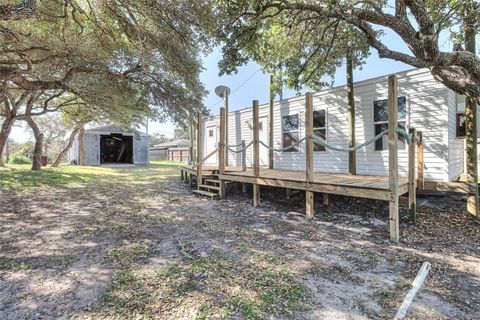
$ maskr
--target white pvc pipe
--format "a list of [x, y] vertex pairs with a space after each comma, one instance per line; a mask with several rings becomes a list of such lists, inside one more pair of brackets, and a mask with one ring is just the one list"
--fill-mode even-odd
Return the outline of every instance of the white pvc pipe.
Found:
[[422, 286], [431, 267], [431, 264], [428, 262], [424, 262], [421, 267], [417, 275], [412, 284], [412, 287], [405, 298], [401, 306], [397, 312], [394, 319], [395, 320], [404, 318], [407, 312], [407, 310], [412, 302], [416, 294]]

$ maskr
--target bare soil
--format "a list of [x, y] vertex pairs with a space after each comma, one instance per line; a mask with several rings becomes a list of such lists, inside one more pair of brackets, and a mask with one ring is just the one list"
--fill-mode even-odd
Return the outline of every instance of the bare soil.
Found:
[[121, 176], [115, 178], [92, 174], [88, 180], [47, 186], [10, 188], [0, 186], [0, 319], [199, 319], [203, 318], [256, 319], [391, 319], [402, 302], [421, 264], [427, 260], [433, 265], [423, 288], [413, 302], [408, 319], [480, 319], [480, 223], [462, 212], [463, 199], [429, 198], [426, 206], [419, 208], [417, 224], [413, 225], [402, 210], [401, 243], [393, 244], [388, 241], [388, 212], [386, 203], [359, 199], [331, 196], [329, 208], [318, 205], [314, 221], [306, 222], [303, 212], [303, 193], [287, 200], [283, 190], [262, 189], [262, 204], [257, 208], [252, 207], [250, 198], [233, 187], [226, 200], [212, 201], [192, 195], [190, 187], [176, 177], [176, 167], [157, 167], [154, 172], [144, 168], [140, 174], [134, 169], [120, 169]]

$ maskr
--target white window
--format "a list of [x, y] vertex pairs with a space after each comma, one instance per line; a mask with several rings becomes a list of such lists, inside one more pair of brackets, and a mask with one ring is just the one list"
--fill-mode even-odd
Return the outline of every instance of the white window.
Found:
[[456, 137], [459, 138], [465, 138], [466, 134], [466, 126], [465, 105], [465, 97], [463, 96], [457, 96], [457, 100], [456, 121]]
[[[378, 100], [373, 102], [374, 108], [374, 130], [375, 136], [388, 129], [388, 100], [387, 99], [383, 100]], [[406, 105], [406, 97], [398, 97], [398, 126], [405, 129], [406, 125], [406, 118], [407, 114]], [[387, 149], [386, 136], [384, 138], [380, 139], [375, 142], [375, 151], [385, 150]], [[399, 135], [399, 140], [404, 141], [404, 137]]]
[[[299, 114], [293, 115], [282, 116], [282, 138], [283, 148], [288, 147], [299, 141]], [[298, 146], [286, 150], [286, 152], [298, 152]]]
[[[326, 141], [327, 140], [326, 133], [326, 114], [325, 110], [314, 110], [313, 113], [313, 134], [316, 136], [321, 138]], [[314, 151], [326, 151], [325, 146], [321, 145], [317, 143], [314, 143]]]

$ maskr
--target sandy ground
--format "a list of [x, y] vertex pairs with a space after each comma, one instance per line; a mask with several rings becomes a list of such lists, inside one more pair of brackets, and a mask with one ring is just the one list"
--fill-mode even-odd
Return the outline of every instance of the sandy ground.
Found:
[[[125, 267], [138, 273], [159, 269], [175, 261], [182, 263], [190, 253], [205, 258], [216, 251], [229, 252], [242, 261], [247, 255], [260, 254], [271, 258], [289, 268], [297, 281], [307, 289], [301, 306], [292, 314], [283, 315], [274, 314], [274, 318], [315, 319], [391, 319], [408, 291], [418, 269], [425, 260], [433, 264], [424, 288], [416, 298], [408, 315], [409, 319], [480, 319], [480, 223], [448, 207], [459, 207], [464, 203], [449, 199], [431, 198], [426, 207], [420, 208], [416, 226], [409, 223], [404, 211], [401, 223], [401, 243], [393, 244], [388, 241], [388, 212], [386, 203], [331, 196], [329, 208], [318, 207], [314, 222], [305, 221], [303, 213], [303, 194], [286, 201], [283, 190], [262, 190], [263, 201], [259, 208], [253, 208], [249, 197], [233, 190], [226, 200], [212, 201], [192, 195], [190, 188], [178, 178], [117, 182], [100, 178], [96, 181], [22, 190], [0, 189], [0, 319], [123, 318], [115, 311], [105, 312], [104, 295], [112, 289], [112, 281]], [[195, 318], [172, 304], [170, 308], [149, 317], [164, 319]], [[237, 311], [226, 316], [234, 319], [249, 318], [247, 314]], [[188, 301], [199, 295], [190, 294], [170, 300]]]

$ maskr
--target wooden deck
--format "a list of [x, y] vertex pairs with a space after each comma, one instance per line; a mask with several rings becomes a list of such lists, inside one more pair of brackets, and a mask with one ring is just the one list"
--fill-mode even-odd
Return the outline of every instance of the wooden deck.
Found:
[[[374, 199], [389, 201], [393, 199], [392, 193], [389, 189], [389, 177], [383, 176], [351, 175], [346, 174], [326, 173], [314, 172], [313, 179], [311, 183], [306, 182], [305, 172], [300, 171], [277, 169], [260, 168], [260, 172], [258, 177], [254, 177], [253, 168], [248, 168], [244, 171], [239, 167], [227, 167], [224, 174], [218, 174], [219, 170], [217, 166], [204, 166], [202, 170], [203, 176], [216, 175], [222, 180], [237, 182], [302, 190], [328, 194], [337, 194], [341, 195]], [[408, 179], [405, 177], [400, 177], [398, 183], [398, 196], [408, 192]], [[196, 177], [197, 171], [190, 166], [182, 166], [181, 170]]]

